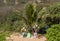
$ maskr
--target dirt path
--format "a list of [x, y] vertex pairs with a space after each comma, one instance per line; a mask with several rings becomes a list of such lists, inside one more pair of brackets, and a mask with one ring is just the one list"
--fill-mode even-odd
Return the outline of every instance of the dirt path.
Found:
[[27, 37], [23, 38], [19, 36], [21, 35], [16, 34], [12, 34], [10, 37], [6, 37], [7, 40], [5, 41], [46, 41], [46, 38], [43, 36], [39, 38], [41, 39], [37, 38], [25, 38]]

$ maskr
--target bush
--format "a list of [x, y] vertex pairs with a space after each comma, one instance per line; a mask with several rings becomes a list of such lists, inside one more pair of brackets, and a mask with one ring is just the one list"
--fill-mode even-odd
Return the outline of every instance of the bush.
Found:
[[0, 32], [0, 41], [5, 41], [6, 39], [5, 40], [6, 36], [9, 36], [9, 32]]
[[2, 34], [0, 34], [0, 41], [5, 41], [5, 36]]
[[[46, 12], [49, 14], [46, 16], [46, 20], [45, 19], [46, 23], [48, 23], [49, 24], [50, 23], [50, 24], [59, 24], [60, 23], [60, 2], [59, 3], [54, 3], [53, 5], [51, 5], [48, 7]], [[48, 12], [47, 11], [48, 11]], [[46, 14], [45, 15], [46, 15]], [[45, 17], [44, 18], [45, 18]]]
[[56, 25], [52, 25], [51, 28], [48, 29], [47, 32], [46, 36], [48, 41], [60, 41], [60, 24], [54, 24]]
[[2, 16], [4, 15], [1, 16], [0, 14], [1, 18], [0, 16], [0, 30], [3, 31], [20, 31], [20, 30], [22, 27], [23, 26], [22, 15], [21, 11], [18, 10], [14, 11], [10, 10], [12, 11], [9, 11], [6, 15]]

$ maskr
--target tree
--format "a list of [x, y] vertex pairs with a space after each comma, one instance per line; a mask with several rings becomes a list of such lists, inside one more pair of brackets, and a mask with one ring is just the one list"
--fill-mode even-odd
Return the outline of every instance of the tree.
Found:
[[41, 21], [43, 20], [41, 20], [43, 15], [46, 15], [43, 13], [47, 10], [42, 8], [39, 12], [37, 9], [37, 5], [35, 3], [33, 4], [30, 3], [26, 5], [26, 12], [24, 16], [23, 17], [23, 21], [24, 19], [26, 26], [27, 24], [27, 28], [34, 28], [32, 27], [37, 25], [38, 26], [40, 22]]

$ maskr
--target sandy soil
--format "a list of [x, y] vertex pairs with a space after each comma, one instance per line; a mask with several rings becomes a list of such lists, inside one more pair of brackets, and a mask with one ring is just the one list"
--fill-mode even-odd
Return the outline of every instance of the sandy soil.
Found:
[[25, 38], [27, 37], [23, 38], [19, 36], [21, 35], [16, 34], [12, 34], [10, 37], [6, 37], [6, 41], [46, 41], [46, 38], [43, 36], [42, 36], [39, 38]]

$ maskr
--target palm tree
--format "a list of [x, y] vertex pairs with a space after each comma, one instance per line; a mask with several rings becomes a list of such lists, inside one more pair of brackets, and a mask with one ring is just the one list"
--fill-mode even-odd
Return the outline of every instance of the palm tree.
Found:
[[32, 26], [38, 26], [39, 23], [41, 18], [43, 15], [43, 13], [47, 10], [41, 9], [38, 13], [37, 7], [36, 9], [37, 5], [35, 3], [33, 4], [30, 3], [26, 5], [26, 12], [24, 16], [23, 15], [23, 19], [25, 23], [26, 24], [28, 29], [32, 28], [31, 29], [34, 27]]

